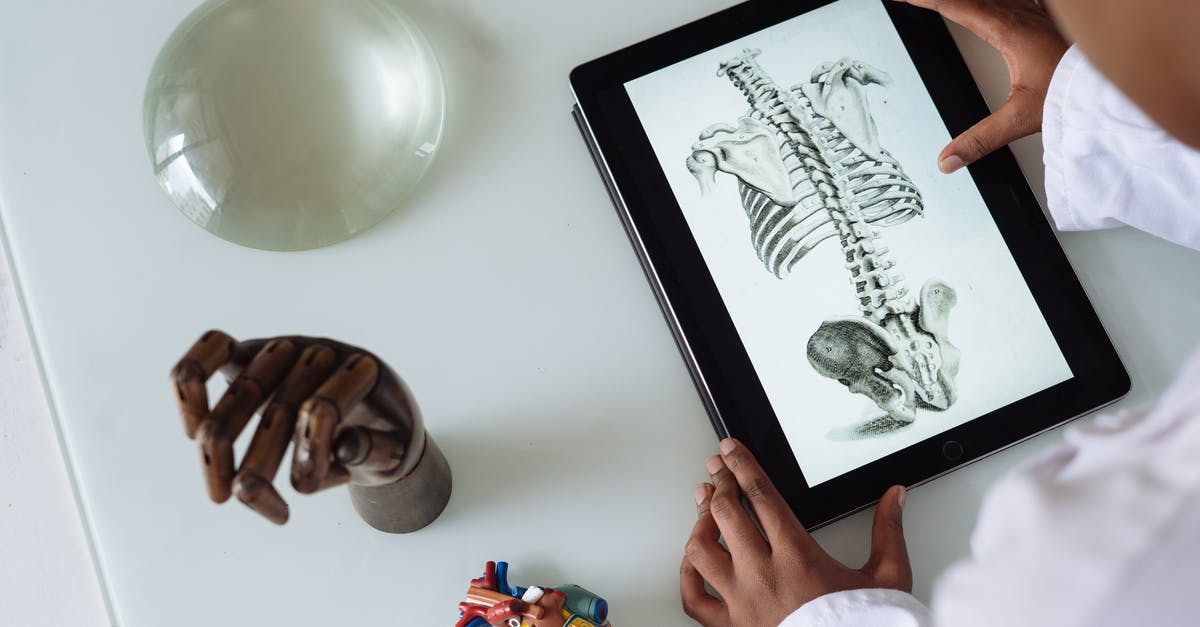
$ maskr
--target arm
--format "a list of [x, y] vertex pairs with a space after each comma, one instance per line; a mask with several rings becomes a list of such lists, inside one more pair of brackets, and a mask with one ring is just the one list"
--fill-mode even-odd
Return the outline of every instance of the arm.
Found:
[[937, 11], [946, 19], [961, 25], [996, 49], [1006, 61], [1010, 75], [1010, 90], [1006, 102], [994, 112], [954, 139], [938, 156], [938, 167], [942, 172], [951, 173], [1018, 139], [1038, 132], [1042, 126], [1043, 103], [1057, 64], [1069, 46], [1043, 7], [1035, 0], [900, 0], [913, 5]]
[[939, 167], [948, 173], [1018, 138], [1042, 130], [1045, 149], [1048, 207], [1059, 229], [1076, 230], [1131, 226], [1185, 246], [1200, 249], [1200, 213], [1194, 202], [1200, 195], [1200, 152], [1183, 143], [1200, 139], [1200, 40], [1180, 32], [1200, 28], [1200, 4], [1194, 2], [1101, 0], [1053, 0], [1054, 17], [1081, 41], [1069, 51], [1043, 7], [1034, 0], [906, 0], [911, 4], [937, 10], [947, 19], [960, 23], [995, 47], [1007, 61], [1013, 86], [1007, 103], [950, 143], [939, 157]]
[[1200, 524], [1200, 384], [1200, 355], [1198, 351], [1175, 384], [1154, 406], [1143, 411], [1103, 415], [1066, 430], [1065, 443], [1015, 470], [988, 490], [971, 543], [971, 557], [952, 566], [938, 581], [934, 591], [933, 611], [938, 624], [983, 627], [1021, 625], [1086, 625], [1097, 627], [1146, 624], [1179, 625], [1195, 623], [1194, 583], [1200, 574], [1200, 547], [1195, 540]]
[[1044, 113], [1043, 140], [1045, 151], [1047, 206], [1057, 226], [1065, 231], [1131, 226], [1184, 246], [1200, 249], [1200, 212], [1195, 203], [1200, 194], [1200, 153], [1169, 136], [1094, 67], [1079, 48], [1072, 48], [1060, 63], [1047, 96]]
[[1048, 5], [1056, 21], [1067, 35], [1074, 40], [1096, 67], [1164, 130], [1191, 147], [1200, 149], [1200, 53], [1200, 3], [1190, 0], [1052, 0]]
[[827, 594], [803, 605], [784, 620], [778, 627], [927, 627], [933, 625], [929, 609], [908, 593], [892, 589], [877, 588], [844, 591]]
[[900, 0], [940, 12], [946, 19], [959, 23], [997, 49], [1009, 65], [1012, 90], [1004, 106], [951, 143], [938, 159], [943, 171], [953, 171], [961, 163], [946, 158], [957, 157], [967, 164], [1014, 140], [1036, 132], [1041, 123], [1041, 108], [1054, 66], [1068, 47], [1060, 31], [1075, 42], [1100, 71], [1168, 134], [1194, 148], [1200, 148], [1200, 36], [1200, 4], [1192, 0], [992, 0]]

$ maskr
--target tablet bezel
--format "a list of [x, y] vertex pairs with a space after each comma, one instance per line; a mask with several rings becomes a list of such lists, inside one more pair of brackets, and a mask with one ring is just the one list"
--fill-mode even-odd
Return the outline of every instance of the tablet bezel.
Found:
[[[968, 167], [970, 173], [1075, 377], [813, 487], [808, 485], [711, 276], [624, 87], [627, 82], [839, 0], [782, 3], [758, 0], [747, 2], [577, 67], [571, 74], [578, 121], [693, 376], [718, 435], [738, 437], [753, 451], [806, 528], [816, 528], [870, 505], [892, 484], [915, 486], [1117, 400], [1129, 391], [1130, 379], [1010, 150], [1004, 148]], [[950, 134], [956, 136], [990, 113], [943, 21], [936, 13], [897, 2], [881, 0]]]

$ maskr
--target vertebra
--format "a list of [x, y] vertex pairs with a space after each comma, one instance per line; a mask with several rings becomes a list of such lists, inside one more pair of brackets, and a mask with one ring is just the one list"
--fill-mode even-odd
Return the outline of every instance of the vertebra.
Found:
[[736, 127], [718, 123], [703, 131], [686, 165], [703, 187], [719, 170], [737, 176], [743, 205], [749, 219], [752, 243], [760, 260], [778, 279], [786, 276], [797, 262], [821, 242], [834, 237], [838, 238], [863, 317], [827, 319], [810, 338], [807, 349], [810, 362], [821, 375], [838, 380], [852, 391], [869, 397], [892, 417], [910, 423], [918, 405], [941, 411], [953, 405], [960, 352], [948, 340], [948, 313], [957, 300], [953, 288], [936, 278], [926, 282], [916, 303], [906, 291], [876, 227], [888, 227], [903, 223], [925, 211], [921, 194], [895, 159], [880, 146], [876, 126], [866, 101], [865, 86], [890, 82], [886, 74], [850, 58], [817, 67], [810, 81], [790, 90], [779, 89], [754, 60], [760, 51], [750, 50], [720, 65], [719, 75], [727, 76], [746, 96], [752, 108]]

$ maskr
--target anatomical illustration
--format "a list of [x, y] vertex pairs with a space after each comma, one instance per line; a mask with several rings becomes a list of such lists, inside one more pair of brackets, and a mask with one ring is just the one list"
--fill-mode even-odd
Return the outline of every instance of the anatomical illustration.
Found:
[[954, 405], [960, 353], [947, 336], [949, 313], [958, 298], [953, 288], [935, 277], [926, 281], [914, 301], [880, 239], [880, 228], [897, 226], [925, 213], [923, 197], [895, 159], [879, 143], [877, 127], [868, 105], [867, 90], [870, 85], [886, 86], [892, 81], [883, 71], [851, 58], [817, 66], [809, 81], [787, 90], [777, 86], [756, 62], [761, 51], [749, 49], [720, 65], [718, 75], [726, 77], [747, 97], [751, 108], [735, 125], [720, 123], [703, 130], [686, 164], [706, 192], [720, 171], [738, 178], [741, 202], [748, 218], [752, 248], [769, 272], [782, 280], [798, 262], [823, 241], [836, 238], [844, 255], [844, 270], [848, 273], [859, 304], [859, 314], [827, 318], [807, 341], [807, 356], [815, 371], [872, 400], [884, 413], [856, 427], [856, 437], [885, 434], [913, 423], [918, 408], [940, 411]]

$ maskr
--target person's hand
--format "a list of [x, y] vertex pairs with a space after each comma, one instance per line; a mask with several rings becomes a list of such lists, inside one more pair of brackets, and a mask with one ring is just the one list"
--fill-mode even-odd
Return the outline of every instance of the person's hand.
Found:
[[[410, 474], [421, 459], [427, 441], [419, 410], [401, 379], [381, 360], [360, 348], [328, 339], [294, 336], [240, 342], [215, 329], [202, 335], [173, 369], [170, 377], [187, 436], [198, 440], [202, 466], [210, 498], [220, 504], [235, 494], [241, 501], [278, 525], [288, 520], [288, 506], [271, 483], [290, 443], [295, 441], [291, 474], [292, 485], [303, 494], [347, 483], [359, 486], [381, 486]], [[236, 474], [233, 443], [263, 404], [262, 417]], [[210, 410], [205, 382], [219, 370], [229, 378], [228, 390]]]
[[935, 10], [945, 18], [963, 26], [991, 45], [1003, 56], [1009, 68], [1011, 88], [1006, 102], [999, 109], [953, 140], [938, 157], [938, 168], [946, 173], [953, 172], [1016, 140], [1040, 131], [1044, 104], [1052, 77], [1059, 62], [1069, 47], [1049, 16], [1036, 0], [898, 0], [917, 6]]
[[[706, 464], [713, 481], [696, 487], [698, 520], [687, 543], [681, 569], [681, 594], [685, 613], [705, 627], [732, 626], [773, 627], [805, 603], [831, 592], [869, 588], [889, 588], [911, 592], [912, 574], [902, 528], [902, 508], [906, 493], [900, 485], [886, 491], [875, 514], [870, 557], [862, 568], [852, 569], [832, 558], [808, 534], [749, 451], [738, 441], [728, 438], [721, 443], [721, 455], [712, 456]], [[705, 581], [722, 597], [717, 599], [706, 591]], [[754, 514], [754, 519], [741, 502], [743, 496]], [[727, 549], [718, 541], [723, 538]]]

